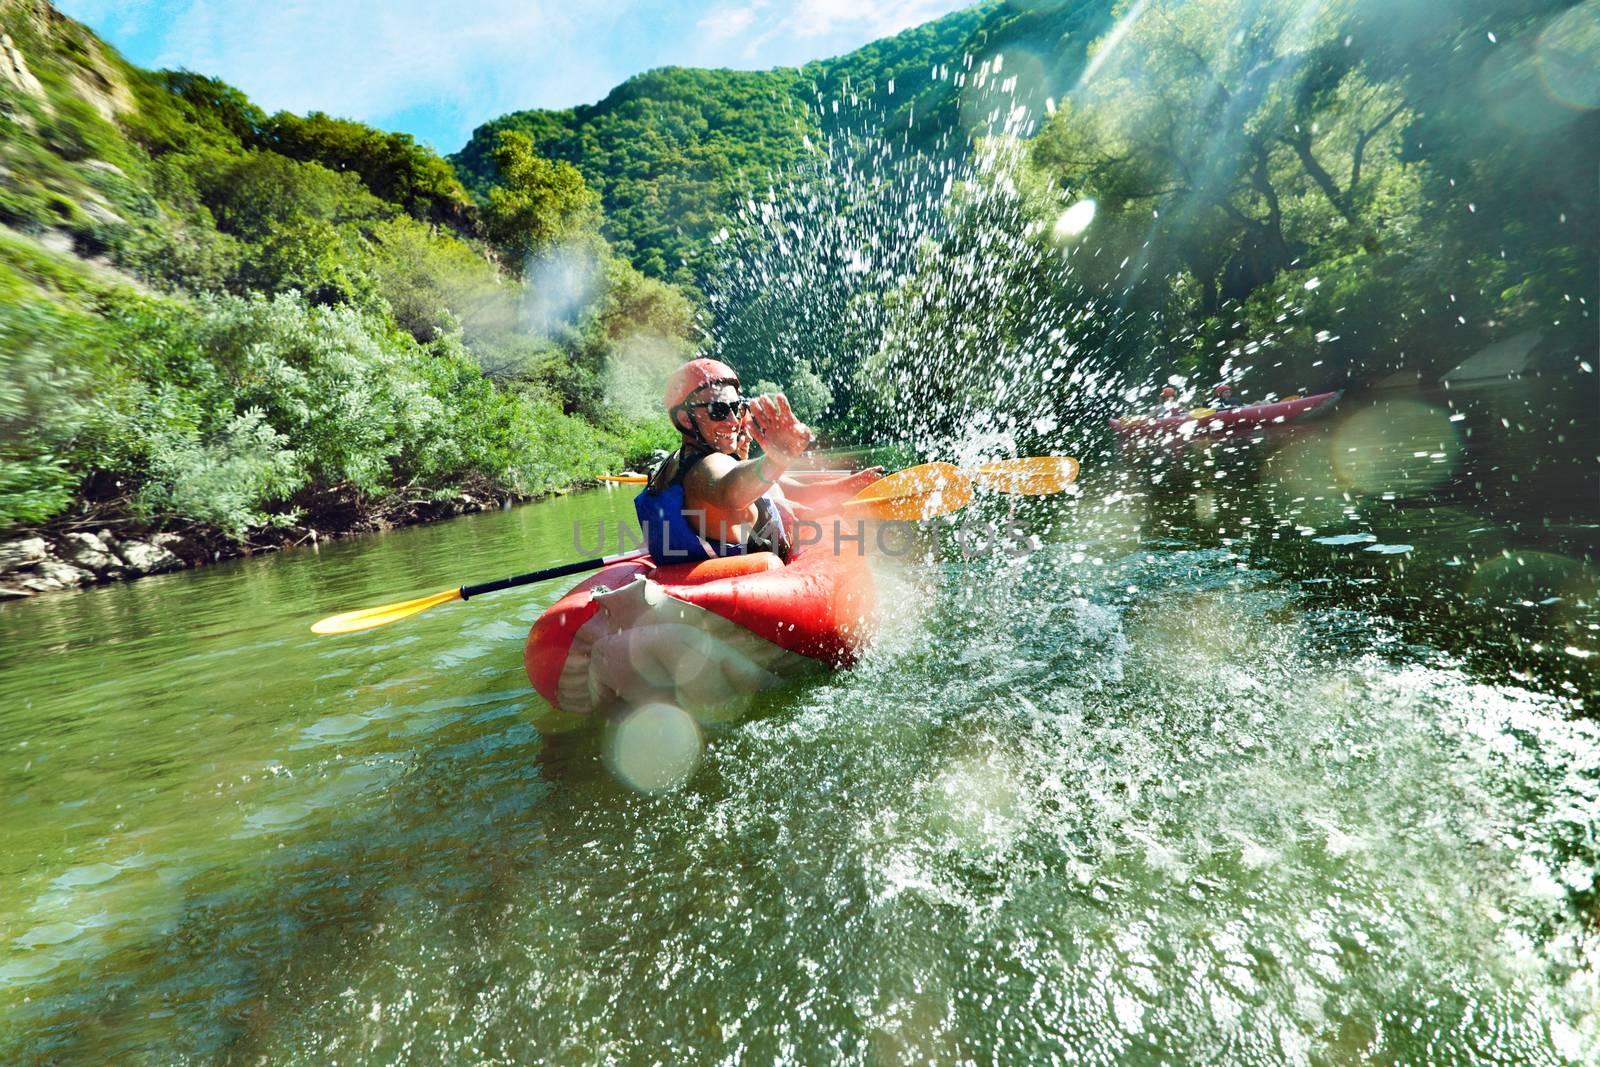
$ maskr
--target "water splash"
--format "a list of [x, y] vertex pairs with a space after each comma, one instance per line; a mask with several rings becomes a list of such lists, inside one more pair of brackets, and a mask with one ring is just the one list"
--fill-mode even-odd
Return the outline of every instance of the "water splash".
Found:
[[[925, 455], [972, 461], [1067, 446], [1063, 426], [1098, 422], [1110, 403], [1128, 390], [1127, 381], [1094, 354], [1107, 337], [1129, 326], [1113, 295], [1077, 282], [1072, 259], [1097, 253], [1084, 237], [1095, 211], [1093, 202], [1044, 185], [1027, 171], [1024, 138], [1037, 123], [1029, 96], [997, 56], [980, 63], [966, 95], [975, 126], [963, 150], [932, 154], [905, 149], [896, 131], [875, 126], [872, 101], [830, 124], [830, 133], [804, 165], [772, 176], [768, 189], [751, 195], [717, 241], [718, 266], [707, 292], [717, 319], [710, 329], [712, 352], [756, 378], [787, 385], [811, 367], [820, 373], [834, 396], [826, 417], [882, 443], [906, 444]], [[1045, 212], [1062, 220], [1054, 233], [1038, 222]]]

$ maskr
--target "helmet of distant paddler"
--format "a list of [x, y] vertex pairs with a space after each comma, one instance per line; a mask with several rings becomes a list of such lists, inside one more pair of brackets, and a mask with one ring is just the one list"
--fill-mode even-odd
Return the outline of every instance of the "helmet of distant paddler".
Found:
[[1213, 387], [1213, 394], [1225, 396], [1231, 394], [1231, 386], [1225, 383], [1220, 383]]
[[698, 358], [685, 363], [670, 375], [665, 389], [664, 404], [669, 413], [685, 404], [698, 393], [707, 388], [723, 385], [740, 386], [740, 380], [736, 371], [725, 363], [710, 358]]
[[1175, 388], [1171, 386], [1167, 386], [1162, 389], [1160, 394], [1162, 398], [1172, 398], [1176, 396], [1176, 392]]

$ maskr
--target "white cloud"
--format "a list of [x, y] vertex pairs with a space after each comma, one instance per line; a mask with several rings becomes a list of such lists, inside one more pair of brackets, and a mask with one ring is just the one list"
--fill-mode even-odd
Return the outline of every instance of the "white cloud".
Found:
[[714, 42], [721, 42], [740, 35], [752, 26], [756, 20], [756, 11], [765, 5], [758, 4], [734, 7], [727, 7], [715, 9], [699, 20], [695, 25]]
[[800, 0], [785, 5], [788, 13], [775, 20], [766, 20], [767, 30], [745, 44], [745, 58], [752, 58], [790, 41], [813, 42], [807, 52], [810, 58], [818, 58], [817, 44], [822, 43], [821, 55], [827, 55], [891, 35], [941, 16], [965, 4], [949, 0]]
[[842, 32], [863, 31], [875, 37], [890, 35], [932, 19], [949, 11], [955, 5], [939, 0], [807, 0], [794, 5], [794, 12], [784, 21], [783, 28], [800, 37], [820, 37]]

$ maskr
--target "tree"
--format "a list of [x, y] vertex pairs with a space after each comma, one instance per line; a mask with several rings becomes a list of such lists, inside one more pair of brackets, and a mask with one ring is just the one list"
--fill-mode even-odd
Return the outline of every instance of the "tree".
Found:
[[[1387, 233], [1414, 231], [1422, 210], [1418, 172], [1426, 163], [1405, 159], [1401, 143], [1415, 110], [1400, 86], [1364, 71], [1343, 27], [1351, 5], [1335, 4], [1315, 11], [1251, 0], [1154, 1], [1123, 12], [1132, 20], [1121, 40], [1097, 45], [1099, 73], [1076, 99], [1063, 105], [1032, 147], [1031, 163], [1056, 184], [1097, 201], [1093, 258], [1078, 257], [1079, 268], [1106, 290], [1121, 289], [1121, 306], [1167, 325], [1155, 339], [1167, 359], [1205, 375], [1263, 345], [1292, 345], [1309, 354], [1315, 330], [1289, 320], [1290, 312], [1315, 314], [1324, 327], [1339, 314], [1340, 360], [1308, 356], [1296, 373], [1342, 383], [1346, 367], [1405, 348], [1403, 321], [1382, 311], [1385, 305], [1432, 300], [1426, 272], [1379, 254]], [[1319, 296], [1305, 296], [1320, 283], [1327, 290]]]
[[484, 216], [485, 232], [509, 260], [520, 265], [529, 257], [578, 232], [599, 229], [599, 198], [587, 187], [581, 174], [570, 163], [549, 160], [535, 153], [530, 137], [515, 131], [503, 131], [493, 155], [503, 183], [490, 190]]
[[374, 196], [399, 205], [418, 220], [450, 224], [465, 231], [470, 225], [471, 201], [449, 164], [430, 149], [417, 145], [409, 134], [380, 131], [362, 123], [334, 118], [317, 111], [302, 118], [284, 111], [258, 123], [258, 132], [251, 143], [299, 161], [319, 163], [331, 170], [356, 173]]

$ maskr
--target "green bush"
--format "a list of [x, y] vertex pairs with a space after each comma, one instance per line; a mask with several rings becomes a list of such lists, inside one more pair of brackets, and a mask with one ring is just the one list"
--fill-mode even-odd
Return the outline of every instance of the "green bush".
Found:
[[681, 436], [663, 416], [633, 424], [625, 429], [621, 438], [621, 447], [624, 463], [628, 470], [641, 470], [649, 467], [654, 454], [660, 451], [672, 451], [681, 444]]
[[264, 509], [271, 504], [288, 498], [300, 487], [303, 477], [296, 452], [288, 446], [288, 439], [266, 424], [260, 411], [252, 409], [233, 418], [215, 432], [204, 434], [167, 431], [149, 439], [150, 460], [148, 479], [136, 497], [135, 511], [148, 518], [181, 517], [215, 527], [234, 539], [243, 540], [252, 528], [293, 522], [297, 514], [271, 514]]
[[55, 367], [47, 352], [40, 347], [38, 334], [29, 328], [40, 325], [38, 317], [8, 304], [0, 306], [0, 527], [46, 522], [69, 507], [77, 481], [61, 451], [80, 424], [75, 396], [81, 389], [83, 375]]

